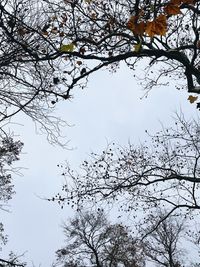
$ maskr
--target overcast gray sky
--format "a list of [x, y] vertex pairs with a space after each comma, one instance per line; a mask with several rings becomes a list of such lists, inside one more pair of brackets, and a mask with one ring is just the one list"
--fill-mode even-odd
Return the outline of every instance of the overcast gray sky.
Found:
[[10, 202], [10, 209], [11, 213], [1, 213], [5, 226], [5, 230], [9, 237], [9, 241], [5, 249], [5, 253], [12, 250], [18, 254], [21, 254], [26, 251], [25, 258], [29, 262], [33, 261], [35, 265], [48, 266], [52, 263], [55, 258], [54, 252], [63, 245], [64, 238], [61, 227], [62, 221], [66, 219], [72, 214], [71, 210], [67, 206], [62, 210], [55, 204], [42, 200], [37, 196], [46, 197], [53, 196], [60, 188], [62, 184], [62, 178], [59, 174], [59, 170], [55, 165], [62, 163], [66, 160], [74, 166], [78, 166], [81, 161], [88, 157], [91, 151], [101, 151], [109, 141], [114, 141], [121, 145], [127, 145], [128, 141], [135, 142], [144, 140], [145, 136], [145, 128], [152, 132], [159, 129], [161, 121], [166, 126], [170, 124], [174, 112], [181, 109], [187, 118], [199, 112], [187, 101], [187, 92], [175, 90], [173, 83], [167, 87], [156, 88], [150, 92], [148, 98], [139, 99], [144, 95], [143, 89], [138, 85], [132, 76], [132, 72], [125, 68], [121, 68], [117, 73], [111, 74], [106, 71], [102, 71], [96, 74], [91, 78], [87, 88], [83, 90], [77, 90], [74, 99], [70, 102], [64, 102], [58, 106], [57, 113], [69, 123], [75, 125], [72, 127], [67, 127], [62, 131], [66, 136], [66, 140], [70, 140], [69, 147], [73, 147], [73, 150], [64, 150], [59, 147], [51, 146], [46, 140], [45, 135], [35, 135], [34, 124], [26, 117], [20, 116], [14, 120], [19, 123], [25, 126], [15, 125], [15, 133], [19, 133], [19, 137], [25, 144], [21, 161], [17, 164], [28, 169], [22, 170], [23, 176], [13, 176], [15, 181], [15, 188], [17, 193]]

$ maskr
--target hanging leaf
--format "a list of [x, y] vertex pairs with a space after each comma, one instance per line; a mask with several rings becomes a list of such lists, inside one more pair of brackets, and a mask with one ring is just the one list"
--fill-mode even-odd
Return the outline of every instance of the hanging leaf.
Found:
[[58, 33], [58, 29], [59, 28], [55, 27], [51, 29], [51, 33], [56, 34]]
[[199, 50], [200, 48], [200, 40], [198, 40], [196, 44], [196, 46]]
[[19, 35], [22, 36], [23, 36], [29, 32], [26, 30], [26, 28], [19, 27], [18, 30], [17, 30]]
[[77, 65], [80, 65], [78, 66], [82, 65], [82, 61], [77, 61], [77, 63], [76, 61]]
[[188, 98], [188, 99], [191, 104], [195, 102], [198, 98], [198, 96], [195, 97], [195, 96], [190, 95]]
[[145, 31], [147, 35], [150, 35], [148, 36], [153, 37], [156, 33], [155, 21], [148, 21], [146, 27]]
[[132, 31], [135, 35], [140, 35], [140, 36], [144, 34], [145, 30], [145, 27], [146, 25], [144, 21], [142, 21], [138, 23], [138, 17], [136, 16], [131, 16], [127, 24], [127, 28]]
[[48, 36], [48, 32], [46, 31], [41, 33], [45, 36]]
[[146, 24], [143, 20], [142, 22], [136, 24], [135, 27], [135, 33], [136, 35], [140, 35], [140, 36], [144, 34], [145, 30]]
[[156, 34], [163, 36], [166, 34], [167, 30], [167, 19], [165, 15], [161, 14], [162, 15], [159, 15], [155, 21], [156, 25], [155, 24], [156, 30]]
[[169, 3], [165, 6], [164, 11], [165, 11], [167, 15], [175, 15], [182, 14], [181, 9], [180, 11], [180, 6], [172, 3]]
[[134, 50], [135, 52], [139, 52], [141, 50], [142, 46], [142, 42], [140, 41], [138, 44], [134, 45]]
[[153, 35], [157, 35], [164, 36], [166, 34], [167, 30], [167, 19], [165, 15], [164, 14], [160, 14], [162, 15], [159, 15], [156, 19], [152, 21], [148, 21], [146, 25], [145, 31], [147, 35], [149, 35], [151, 37], [155, 36]]
[[127, 28], [132, 31], [134, 31], [135, 25], [137, 22], [137, 17], [135, 16], [131, 16], [128, 21], [127, 24]]
[[87, 50], [83, 47], [81, 47], [79, 51], [81, 54], [84, 54], [86, 51]]
[[59, 32], [59, 36], [61, 37], [65, 37], [63, 36], [65, 35], [63, 31], [61, 32]]
[[75, 48], [75, 45], [72, 43], [65, 45], [61, 45], [60, 50], [62, 52], [73, 52]]

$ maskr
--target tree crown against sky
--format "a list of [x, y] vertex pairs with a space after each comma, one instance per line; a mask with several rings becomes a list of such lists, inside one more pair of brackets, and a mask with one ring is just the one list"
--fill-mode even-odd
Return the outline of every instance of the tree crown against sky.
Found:
[[66, 245], [57, 251], [57, 264], [63, 266], [77, 266], [115, 267], [119, 266], [126, 267], [144, 267], [144, 256], [136, 238], [134, 238], [129, 230], [125, 225], [119, 224], [113, 224], [108, 221], [104, 212], [99, 210], [99, 211], [93, 213], [85, 212], [80, 212], [76, 214], [76, 216], [63, 226], [66, 241]]
[[[0, 122], [8, 120], [20, 111], [22, 111], [40, 124], [46, 131], [51, 141], [56, 142], [56, 134], [59, 134], [59, 123], [63, 122], [51, 115], [57, 101], [70, 99], [74, 88], [77, 86], [85, 88], [89, 75], [103, 68], [115, 71], [119, 65], [120, 61], [124, 61], [131, 69], [135, 69], [141, 58], [149, 58], [144, 81], [148, 89], [160, 84], [158, 79], [170, 75], [176, 75], [180, 78], [185, 78], [189, 92], [199, 92], [199, 38], [198, 31], [199, 1], [142, 1], [83, 1], [64, 1], [57, 3], [53, 1], [28, 1], [21, 0], [11, 1], [1, 1], [0, 6], [0, 74], [1, 78], [0, 97], [1, 108], [0, 113]], [[160, 64], [161, 68], [155, 69], [156, 64]], [[153, 77], [149, 76], [153, 70]]]
[[99, 1], [87, 0], [65, 0], [57, 2], [49, 0], [33, 1], [26, 0], [8, 1], [3, 0], [0, 5], [0, 76], [1, 80], [0, 95], [1, 106], [0, 121], [8, 120], [21, 110], [35, 121], [39, 122], [41, 127], [46, 131], [51, 142], [56, 142], [57, 135], [59, 135], [59, 127], [63, 122], [51, 114], [57, 101], [70, 99], [76, 86], [84, 88], [91, 74], [103, 68], [107, 68], [112, 71], [117, 69], [121, 61], [125, 62], [133, 71], [143, 59], [148, 59], [143, 62], [145, 66], [143, 79], [140, 69], [140, 80], [149, 89], [155, 86], [168, 82], [168, 76], [177, 78], [177, 87], [187, 87], [188, 92], [194, 92], [199, 93], [199, 82], [200, 78], [199, 65], [199, 49], [200, 45], [199, 36], [199, 1], [191, 0], [163, 0], [125, 1], [119, 0], [115, 1], [103, 0]]
[[[60, 51], [69, 56], [65, 59], [72, 61], [72, 83], [69, 87], [68, 92], [76, 85], [84, 86], [83, 82], [91, 74], [102, 68], [108, 68], [114, 71], [119, 65], [120, 61], [125, 61], [128, 66], [132, 69], [136, 69], [139, 61], [145, 58], [150, 59], [145, 62], [144, 84], [146, 88], [150, 89], [154, 86], [159, 86], [161, 79], [161, 84], [166, 82], [166, 77], [177, 77], [177, 88], [181, 87], [181, 79], [185, 79], [182, 87], [187, 87], [189, 92], [199, 92], [199, 18], [199, 1], [187, 0], [162, 0], [153, 1], [149, 0], [139, 1], [111, 1], [107, 0], [101, 1], [85, 0], [81, 1], [73, 0], [65, 1], [57, 5], [52, 5], [52, 11], [55, 15], [53, 23], [49, 23], [46, 28], [46, 35], [50, 37], [53, 28], [54, 34], [62, 37], [63, 39], [60, 47]], [[142, 80], [141, 74], [139, 80]]]
[[[142, 231], [146, 232], [149, 230], [145, 228], [138, 232], [134, 230], [133, 224], [129, 227], [121, 223], [111, 223], [108, 219], [104, 211], [100, 210], [91, 212], [85, 211], [77, 212], [74, 217], [69, 220], [63, 226], [65, 239], [64, 244], [56, 253], [57, 259], [53, 266], [78, 267], [90, 266], [103, 267], [137, 267], [148, 266], [150, 262], [152, 263], [150, 266], [171, 267], [195, 266], [195, 261], [196, 255], [190, 259], [185, 256], [191, 251], [187, 246], [184, 249], [182, 243], [186, 242], [199, 250], [199, 245], [196, 246], [193, 239], [187, 241], [187, 219], [174, 216], [170, 216], [159, 225], [155, 231], [147, 235], [145, 239], [141, 239]], [[148, 222], [148, 228], [153, 227], [155, 222], [164, 216], [164, 210], [160, 210], [155, 213]]]
[[151, 139], [139, 145], [130, 145], [124, 148], [110, 145], [100, 154], [91, 153], [91, 160], [85, 160], [81, 166], [80, 171], [75, 171], [68, 166], [63, 167], [63, 175], [66, 179], [61, 192], [52, 199], [57, 200], [61, 205], [67, 203], [80, 208], [87, 203], [99, 205], [101, 203], [116, 203], [121, 211], [133, 212], [134, 217], [141, 216], [141, 209], [144, 213], [144, 221], [148, 218], [149, 214], [153, 214], [157, 208], [166, 207], [165, 219], [172, 213], [177, 212], [185, 216], [191, 216], [200, 209], [199, 188], [200, 181], [199, 178], [200, 171], [199, 160], [200, 156], [199, 121], [192, 120], [186, 121], [183, 116], [178, 116], [175, 120], [174, 127], [164, 129], [149, 137]]
[[[188, 249], [186, 244], [185, 248], [182, 244], [188, 242], [187, 237], [187, 224], [185, 218], [179, 216], [173, 215], [164, 220], [162, 220], [165, 216], [165, 209], [157, 211], [149, 217], [148, 226], [143, 229], [140, 234], [141, 236], [145, 233], [147, 233], [146, 237], [141, 241], [144, 255], [146, 256], [146, 259], [151, 261], [157, 265], [161, 267], [161, 266], [168, 267], [179, 267], [188, 265], [187, 261], [185, 257], [186, 252]], [[162, 221], [155, 230], [154, 228], [155, 224], [160, 221]], [[194, 266], [190, 261], [188, 266]], [[152, 228], [155, 231], [151, 231]], [[193, 242], [193, 239], [190, 240]]]

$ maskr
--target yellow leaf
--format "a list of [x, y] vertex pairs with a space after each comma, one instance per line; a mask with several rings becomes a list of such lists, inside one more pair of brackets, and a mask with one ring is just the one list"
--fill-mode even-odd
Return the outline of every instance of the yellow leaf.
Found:
[[142, 46], [142, 42], [137, 43], [139, 44], [134, 45], [134, 50], [135, 52], [139, 52], [141, 50]]
[[73, 52], [75, 48], [75, 45], [72, 43], [65, 45], [61, 45], [60, 50], [62, 52]]
[[191, 104], [195, 102], [198, 98], [198, 96], [195, 97], [195, 96], [190, 95], [188, 98], [188, 99]]

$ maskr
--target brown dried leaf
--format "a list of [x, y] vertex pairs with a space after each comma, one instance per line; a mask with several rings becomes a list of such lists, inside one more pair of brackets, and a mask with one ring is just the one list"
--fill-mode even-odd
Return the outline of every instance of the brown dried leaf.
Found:
[[195, 102], [198, 98], [198, 96], [195, 97], [195, 96], [190, 95], [188, 98], [188, 99], [191, 104]]

